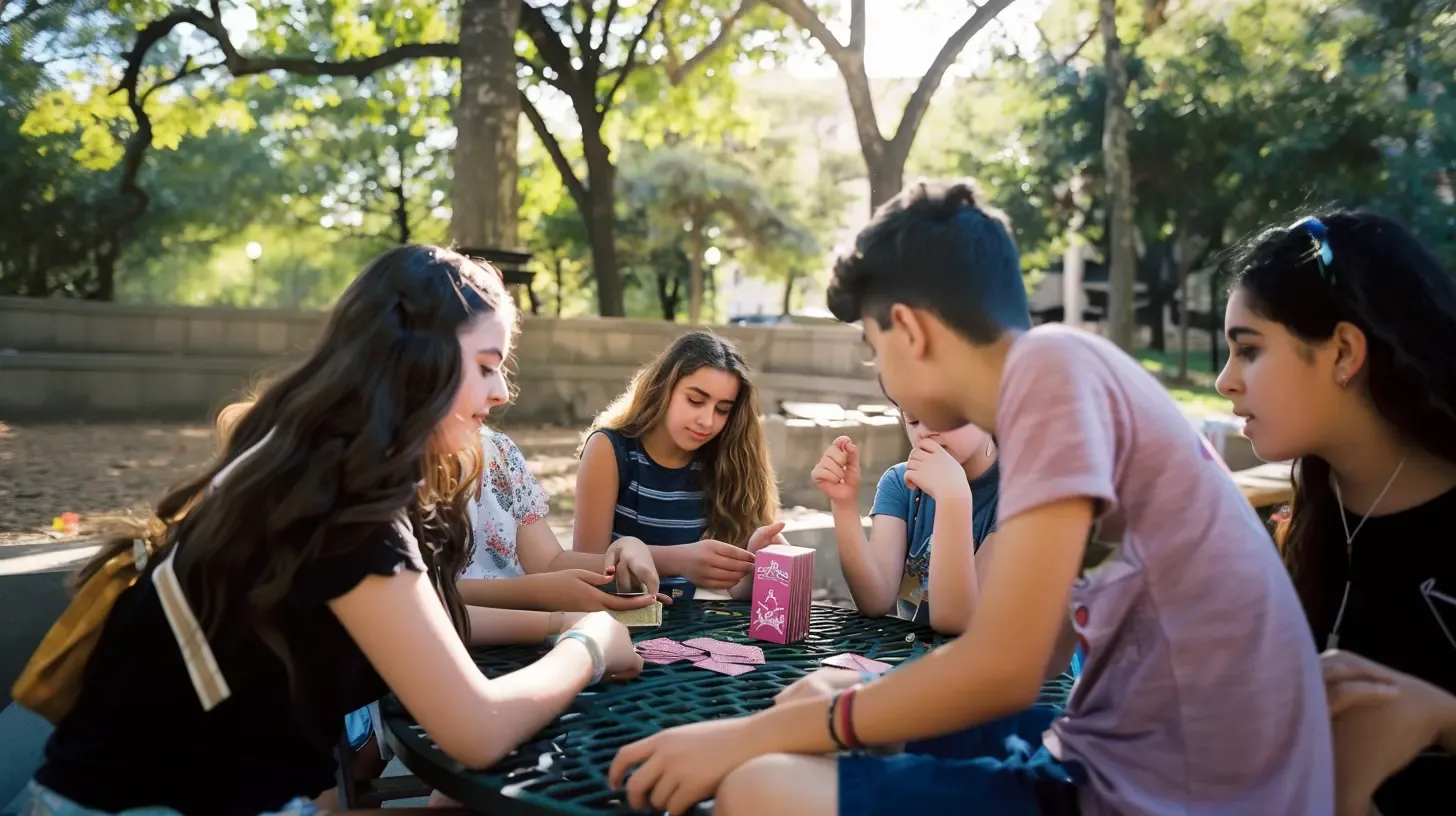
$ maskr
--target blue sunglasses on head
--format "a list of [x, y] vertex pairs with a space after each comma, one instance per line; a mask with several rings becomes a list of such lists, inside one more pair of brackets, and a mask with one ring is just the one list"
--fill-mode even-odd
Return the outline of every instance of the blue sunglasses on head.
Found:
[[1291, 230], [1302, 227], [1306, 229], [1310, 235], [1314, 248], [1314, 257], [1317, 262], [1320, 273], [1332, 286], [1335, 282], [1335, 277], [1330, 268], [1334, 258], [1328, 239], [1328, 230], [1319, 219], [1309, 216], [1298, 221], [1290, 227]]

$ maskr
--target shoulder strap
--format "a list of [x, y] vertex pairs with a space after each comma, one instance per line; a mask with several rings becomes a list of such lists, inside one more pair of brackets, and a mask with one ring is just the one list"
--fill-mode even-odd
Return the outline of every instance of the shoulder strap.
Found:
[[[230, 689], [203, 631], [185, 596], [174, 568], [174, 555], [178, 547], [174, 544], [151, 575], [161, 607], [183, 657], [194, 688], [204, 711], [210, 711], [230, 697]], [[273, 435], [275, 431], [271, 430], [262, 440], [240, 454], [217, 473], [207, 489], [208, 496], [238, 467], [255, 454]]]

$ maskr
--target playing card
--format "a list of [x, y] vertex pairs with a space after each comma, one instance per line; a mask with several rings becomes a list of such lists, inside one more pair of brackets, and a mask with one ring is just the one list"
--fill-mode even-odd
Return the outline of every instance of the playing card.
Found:
[[763, 661], [763, 653], [761, 647], [707, 638], [696, 638], [685, 642], [684, 645], [694, 648], [703, 650], [715, 657], [723, 655], [750, 657]]
[[682, 655], [686, 656], [703, 654], [703, 650], [688, 646], [668, 638], [661, 637], [635, 643], [635, 647], [639, 650], [654, 650], [666, 653]]
[[879, 674], [889, 671], [892, 667], [891, 665], [852, 653], [844, 653], [821, 660], [824, 665], [856, 671], [868, 671]]
[[662, 624], [662, 606], [660, 602], [654, 602], [650, 605], [645, 607], [623, 611], [609, 610], [608, 614], [629, 628], [640, 627], [656, 627]]
[[737, 676], [754, 670], [752, 666], [741, 664], [724, 662], [710, 658], [696, 662], [695, 666], [730, 676]]
[[646, 662], [661, 665], [669, 665], [673, 663], [688, 659], [683, 656], [677, 655], [666, 655], [647, 653], [642, 653], [642, 659]]
[[763, 665], [765, 661], [762, 655], [740, 655], [718, 654], [710, 657], [719, 662], [740, 664], [741, 665]]

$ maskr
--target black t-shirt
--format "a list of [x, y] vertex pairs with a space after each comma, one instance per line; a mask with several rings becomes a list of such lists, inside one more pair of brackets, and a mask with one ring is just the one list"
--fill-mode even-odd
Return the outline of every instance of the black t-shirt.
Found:
[[[1456, 489], [1417, 507], [1391, 515], [1368, 518], [1353, 542], [1350, 572], [1339, 571], [1330, 590], [1338, 600], [1347, 577], [1351, 578], [1349, 602], [1339, 633], [1339, 647], [1417, 677], [1456, 695], [1456, 539]], [[1433, 747], [1381, 788], [1375, 800], [1384, 816], [1430, 813], [1433, 802], [1449, 802], [1456, 793], [1456, 760]], [[1360, 516], [1346, 512], [1351, 531], [1361, 522]], [[1320, 648], [1326, 645], [1329, 631], [1315, 632]]]
[[402, 516], [393, 522], [333, 528], [351, 543], [345, 554], [312, 563], [299, 572], [291, 594], [276, 616], [278, 630], [288, 643], [300, 694], [293, 696], [284, 666], [255, 634], [212, 646], [232, 695], [208, 713], [203, 711], [151, 579], [157, 558], [140, 581], [118, 598], [88, 664], [86, 678], [74, 708], [53, 732], [37, 782], [85, 806], [110, 812], [150, 805], [166, 806], [187, 814], [255, 814], [277, 810], [296, 796], [313, 797], [335, 785], [336, 747], [345, 715], [382, 696], [385, 685], [326, 604], [359, 584], [368, 575], [392, 575], [404, 570], [425, 570], [408, 521]]

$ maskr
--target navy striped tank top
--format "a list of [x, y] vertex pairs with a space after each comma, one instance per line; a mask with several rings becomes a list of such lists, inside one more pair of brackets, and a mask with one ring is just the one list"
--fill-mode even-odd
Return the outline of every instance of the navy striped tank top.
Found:
[[694, 543], [701, 540], [707, 526], [701, 481], [701, 462], [695, 461], [682, 468], [664, 468], [650, 458], [638, 439], [627, 437], [614, 430], [604, 429], [597, 432], [610, 440], [616, 456], [619, 484], [613, 523], [613, 538], [634, 537], [649, 545], [660, 546]]

